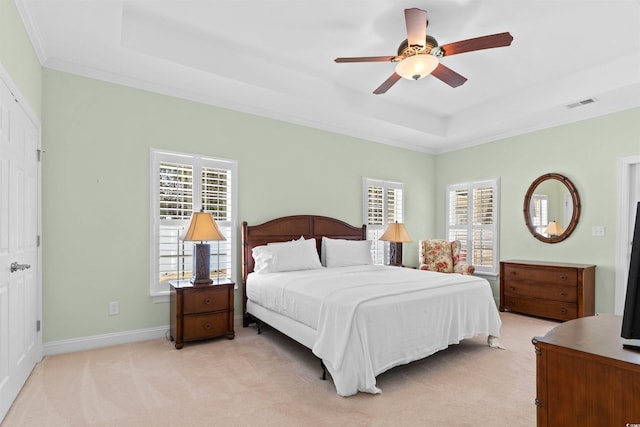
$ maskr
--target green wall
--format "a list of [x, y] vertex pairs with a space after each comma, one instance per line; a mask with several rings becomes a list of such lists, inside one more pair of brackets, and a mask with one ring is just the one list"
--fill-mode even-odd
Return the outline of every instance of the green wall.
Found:
[[[362, 224], [362, 176], [404, 182], [407, 231], [416, 239], [433, 234], [435, 160], [433, 156], [160, 95], [46, 69], [43, 84], [43, 148], [45, 152], [43, 163], [43, 257], [45, 342], [164, 325], [168, 323], [168, 303], [153, 303], [149, 295], [149, 152], [151, 147], [238, 160], [238, 240], [241, 222], [258, 223], [279, 216], [295, 214], [318, 214], [336, 217], [353, 224]], [[406, 263], [417, 264], [417, 241], [406, 245]], [[109, 301], [120, 301], [120, 316], [108, 316]], [[241, 293], [236, 292], [236, 313], [240, 308]]]
[[42, 74], [42, 68], [28, 37], [13, 0], [0, 0], [0, 62], [10, 76], [14, 83], [18, 86], [21, 93], [27, 100], [31, 109], [37, 116], [41, 118], [41, 102], [42, 92], [41, 88]]
[[[333, 216], [358, 225], [362, 220], [361, 194], [362, 176], [405, 182], [406, 224], [414, 242], [405, 246], [405, 263], [417, 265], [417, 239], [444, 236], [445, 185], [462, 181], [501, 176], [501, 259], [551, 260], [597, 264], [596, 311], [613, 312], [618, 158], [640, 154], [640, 108], [436, 156], [415, 152], [173, 98], [41, 68], [12, 0], [0, 0], [0, 61], [42, 122], [43, 162], [42, 166], [43, 220], [43, 321], [45, 342], [160, 326], [168, 324], [168, 304], [153, 302], [149, 295], [149, 148], [156, 148], [195, 153], [238, 160], [239, 180], [238, 222], [258, 223], [281, 215], [309, 213]], [[582, 199], [582, 215], [574, 236], [553, 246], [539, 242], [528, 233], [522, 217], [522, 201], [530, 182], [549, 171], [565, 174], [575, 183]], [[121, 315], [108, 317], [108, 302], [121, 301]], [[591, 226], [604, 225], [607, 231], [604, 238], [591, 237]], [[497, 279], [491, 282], [497, 295]], [[236, 311], [241, 301], [237, 292]]]
[[[502, 140], [438, 156], [436, 163], [437, 172], [436, 195], [436, 230], [443, 235], [445, 227], [445, 186], [449, 183], [500, 176], [501, 180], [500, 237], [500, 260], [517, 259], [596, 264], [596, 312], [614, 313], [615, 252], [619, 182], [618, 162], [620, 158], [640, 154], [640, 108], [622, 112]], [[562, 173], [574, 183], [580, 196], [582, 208], [577, 228], [570, 238], [555, 244], [542, 243], [533, 237], [525, 226], [523, 214], [524, 197], [530, 185], [537, 177], [550, 172]], [[605, 226], [606, 237], [592, 237], [592, 226]], [[492, 284], [496, 295], [500, 286], [495, 279]]]

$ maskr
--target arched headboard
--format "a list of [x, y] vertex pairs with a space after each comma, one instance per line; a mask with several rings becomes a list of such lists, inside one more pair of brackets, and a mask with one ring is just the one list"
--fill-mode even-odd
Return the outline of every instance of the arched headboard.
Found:
[[323, 236], [336, 239], [361, 240], [366, 240], [366, 225], [356, 227], [337, 219], [323, 216], [311, 215], [294, 215], [274, 219], [262, 224], [250, 226], [247, 222], [243, 222], [242, 227], [242, 277], [244, 326], [246, 326], [246, 280], [249, 273], [253, 272], [254, 262], [252, 255], [252, 249], [257, 246], [264, 245], [271, 242], [279, 242], [299, 239], [303, 235], [305, 239], [316, 238], [316, 245], [319, 255], [321, 248], [321, 241]]

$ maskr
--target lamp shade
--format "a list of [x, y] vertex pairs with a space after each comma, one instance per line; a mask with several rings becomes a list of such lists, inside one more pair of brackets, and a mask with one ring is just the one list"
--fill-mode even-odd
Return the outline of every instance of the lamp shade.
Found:
[[560, 224], [556, 221], [550, 221], [545, 231], [546, 234], [550, 236], [558, 236], [565, 232], [564, 231], [564, 230]]
[[407, 232], [403, 223], [394, 222], [396, 223], [390, 223], [387, 228], [383, 234], [379, 239], [384, 241], [397, 242], [410, 242], [412, 241]]
[[413, 80], [418, 80], [430, 74], [439, 64], [439, 60], [434, 56], [430, 54], [417, 54], [412, 56], [411, 56], [404, 59], [397, 64], [395, 72], [403, 78]]
[[185, 241], [211, 241], [226, 240], [224, 236], [220, 231], [211, 214], [212, 213], [200, 211], [193, 214], [190, 225], [183, 239]]

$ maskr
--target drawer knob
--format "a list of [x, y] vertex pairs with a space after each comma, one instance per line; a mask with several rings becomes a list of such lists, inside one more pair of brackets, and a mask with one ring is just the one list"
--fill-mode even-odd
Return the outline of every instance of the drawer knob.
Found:
[[560, 295], [563, 296], [567, 296], [567, 293], [565, 292], [560, 292]]
[[211, 298], [207, 298], [204, 300], [204, 304], [208, 305], [211, 304], [212, 301]]
[[511, 285], [508, 287], [512, 290], [515, 290], [515, 286]]
[[204, 329], [209, 330], [212, 328], [212, 324], [208, 322], [204, 325]]
[[565, 280], [565, 282], [568, 278], [569, 277], [565, 274], [562, 274], [560, 277], [561, 280]]
[[567, 312], [568, 311], [564, 308], [563, 308], [560, 310], [561, 314], [566, 314]]

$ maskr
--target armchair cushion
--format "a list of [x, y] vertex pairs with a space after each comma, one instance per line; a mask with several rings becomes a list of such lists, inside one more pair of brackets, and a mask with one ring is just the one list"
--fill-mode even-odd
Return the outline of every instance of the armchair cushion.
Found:
[[420, 241], [420, 269], [448, 273], [453, 272], [453, 262], [452, 247], [449, 241], [443, 240], [436, 239], [432, 240], [428, 240]]
[[475, 269], [472, 265], [468, 265], [462, 254], [460, 241], [456, 240], [452, 242], [441, 239], [434, 239], [430, 240], [421, 240], [419, 246], [419, 255], [420, 269], [425, 270], [447, 273], [457, 273], [470, 275], [474, 273]]

